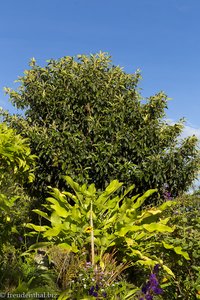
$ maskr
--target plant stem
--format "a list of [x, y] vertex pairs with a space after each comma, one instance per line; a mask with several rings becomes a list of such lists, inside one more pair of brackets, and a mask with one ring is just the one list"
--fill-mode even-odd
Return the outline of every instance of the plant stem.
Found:
[[94, 237], [93, 222], [93, 211], [92, 198], [91, 200], [90, 215], [90, 219], [91, 235], [91, 259], [92, 265], [93, 267], [95, 262], [94, 255], [95, 255], [94, 252]]

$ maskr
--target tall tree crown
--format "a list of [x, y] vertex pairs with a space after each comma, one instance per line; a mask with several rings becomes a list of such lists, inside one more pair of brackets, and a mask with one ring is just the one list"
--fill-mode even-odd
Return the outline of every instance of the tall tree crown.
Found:
[[137, 70], [135, 74], [127, 74], [122, 68], [112, 65], [111, 57], [103, 52], [95, 55], [79, 55], [75, 57], [66, 56], [58, 60], [50, 60], [45, 67], [38, 66], [33, 58], [30, 64], [30, 69], [25, 71], [23, 76], [19, 78], [20, 87], [16, 90], [6, 89], [13, 104], [18, 108], [25, 109], [25, 116], [9, 117], [10, 124], [19, 130], [23, 135], [31, 140], [31, 146], [33, 153], [39, 156], [34, 189], [37, 193], [45, 191], [47, 184], [62, 187], [63, 183], [61, 176], [66, 173], [79, 182], [87, 181], [94, 182], [97, 188], [104, 189], [107, 182], [117, 179], [128, 184], [136, 183], [137, 192], [143, 192], [151, 188], [157, 188], [161, 191], [163, 187], [167, 182], [170, 192], [175, 196], [188, 189], [197, 174], [199, 167], [199, 152], [197, 148], [197, 138], [193, 136], [180, 141], [179, 137], [183, 129], [183, 121], [170, 125], [164, 120], [168, 97], [162, 92], [150, 97], [143, 103], [138, 86], [141, 75]]

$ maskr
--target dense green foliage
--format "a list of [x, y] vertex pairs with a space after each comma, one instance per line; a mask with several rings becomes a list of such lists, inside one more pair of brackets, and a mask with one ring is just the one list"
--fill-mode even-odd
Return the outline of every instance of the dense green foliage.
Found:
[[23, 265], [23, 261], [20, 259], [23, 236], [24, 232], [23, 223], [29, 221], [30, 200], [22, 186], [23, 183], [31, 184], [34, 179], [34, 166], [35, 156], [31, 154], [31, 151], [27, 140], [23, 138], [12, 129], [1, 123], [0, 126], [0, 291], [11, 291], [12, 288], [18, 286], [20, 279], [24, 279]]
[[[37, 209], [33, 210], [39, 215], [49, 221], [50, 225], [42, 225], [28, 224], [27, 226], [34, 230], [31, 234], [38, 233], [37, 243], [31, 246], [28, 251], [43, 247], [47, 254], [53, 245], [57, 245], [66, 251], [66, 259], [70, 261], [70, 254], [78, 253], [81, 258], [84, 252], [84, 260], [79, 259], [79, 264], [76, 268], [79, 272], [74, 272], [72, 280], [76, 282], [75, 289], [79, 283], [79, 277], [80, 273], [85, 276], [89, 282], [92, 278], [92, 274], [88, 279], [85, 273], [91, 272], [94, 276], [95, 270], [108, 276], [105, 270], [107, 268], [105, 258], [115, 251], [117, 255], [118, 264], [123, 262], [126, 265], [118, 265], [113, 262], [114, 274], [118, 274], [128, 267], [141, 266], [151, 268], [157, 264], [161, 266], [169, 278], [174, 277], [173, 273], [163, 262], [162, 257], [162, 253], [166, 251], [173, 251], [178, 256], [183, 256], [184, 260], [189, 260], [188, 252], [182, 251], [181, 246], [177, 247], [170, 243], [156, 240], [157, 233], [164, 234], [172, 233], [175, 228], [167, 225], [170, 218], [162, 218], [163, 211], [176, 204], [172, 200], [168, 201], [156, 208], [141, 210], [141, 206], [148, 197], [157, 191], [151, 189], [141, 196], [139, 194], [127, 199], [127, 195], [136, 187], [134, 185], [129, 188], [120, 196], [115, 194], [123, 185], [116, 180], [112, 181], [103, 192], [97, 192], [94, 184], [81, 186], [72, 180], [68, 175], [64, 178], [74, 191], [74, 194], [67, 192], [61, 192], [55, 188], [50, 192], [51, 196], [46, 199], [49, 204], [44, 205], [51, 214]], [[75, 291], [71, 286], [71, 282], [65, 278], [65, 298], [59, 299], [68, 299], [69, 295], [74, 295]], [[81, 295], [87, 295], [88, 287], [84, 289], [80, 288], [80, 296], [76, 295], [77, 299], [82, 299]], [[153, 255], [158, 247], [165, 249], [159, 254]], [[111, 283], [107, 286], [105, 285], [104, 291], [108, 295]], [[136, 293], [139, 289], [134, 287], [131, 296], [134, 290]], [[99, 285], [99, 279], [96, 277], [96, 284]], [[86, 267], [89, 264], [91, 268]], [[115, 297], [112, 299], [119, 299]]]
[[7, 191], [7, 177], [5, 181], [6, 174], [9, 174], [9, 176], [20, 181], [28, 179], [29, 182], [32, 182], [34, 178], [33, 171], [31, 168], [33, 168], [33, 164], [35, 156], [31, 155], [31, 151], [29, 146], [27, 140], [16, 134], [16, 132], [2, 123], [0, 126], [0, 179], [1, 189], [4, 187]]
[[[170, 126], [164, 119], [168, 99], [162, 92], [143, 101], [138, 88], [140, 73], [126, 74], [121, 68], [113, 66], [108, 54], [99, 54], [90, 56], [66, 57], [56, 60], [50, 60], [45, 68], [38, 66], [33, 58], [30, 67], [20, 79], [18, 91], [7, 89], [13, 104], [25, 110], [25, 116], [13, 115], [3, 112], [4, 122], [0, 124], [0, 290], [6, 298], [23, 299], [25, 297], [12, 295], [27, 293], [29, 299], [45, 299], [44, 293], [51, 293], [54, 299], [89, 300], [96, 299], [119, 300], [200, 299], [200, 270], [199, 231], [200, 223], [199, 190], [193, 195], [176, 197], [188, 188], [198, 173], [200, 158], [195, 135], [180, 141], [183, 121]], [[44, 294], [36, 296], [35, 292]]]
[[163, 185], [167, 183], [171, 194], [175, 196], [186, 190], [191, 184], [196, 175], [199, 164], [199, 153], [197, 149], [197, 138], [193, 136], [181, 141], [177, 140], [183, 128], [182, 122], [170, 126], [164, 119], [167, 106], [167, 96], [161, 92], [149, 98], [143, 103], [138, 86], [140, 76], [139, 72], [132, 74], [127, 74], [119, 67], [113, 66], [108, 54], [99, 53], [91, 56], [80, 55], [76, 57], [64, 57], [58, 60], [50, 60], [45, 67], [39, 67], [33, 59], [30, 64], [31, 68], [24, 72], [24, 76], [20, 77], [18, 81], [20, 85], [16, 91], [7, 88], [6, 90], [13, 104], [19, 108], [25, 109], [25, 117], [21, 116], [8, 117], [10, 124], [22, 133], [24, 137], [29, 137], [32, 151], [38, 156], [38, 161], [36, 173], [36, 180], [32, 187], [32, 195], [42, 195], [47, 189], [48, 184], [60, 188], [66, 187], [59, 172], [62, 170], [63, 175], [67, 174], [80, 183], [87, 181], [90, 183], [94, 182], [98, 189], [104, 189], [108, 182], [114, 179], [124, 182], [128, 185], [136, 183], [136, 192], [144, 193], [147, 189], [158, 188], [161, 193]]
[[185, 261], [180, 255], [179, 257], [173, 252], [165, 253], [164, 259], [168, 262], [169, 266], [173, 269], [176, 277], [175, 281], [171, 282], [166, 290], [166, 293], [164, 299], [170, 300], [173, 299], [200, 299], [200, 200], [198, 196], [194, 195], [186, 195], [176, 199], [177, 203], [176, 206], [169, 210], [166, 214], [171, 216], [170, 225], [176, 225], [174, 232], [167, 237], [160, 237], [161, 239], [165, 238], [168, 243], [172, 243], [178, 247], [180, 247], [189, 253], [190, 261]]
[[[156, 191], [151, 189], [141, 196], [137, 195], [127, 199], [126, 195], [136, 186], [131, 186], [120, 196], [112, 195], [121, 188], [122, 184], [116, 180], [112, 181], [107, 187], [105, 191], [100, 193], [97, 192], [94, 183], [88, 187], [85, 185], [81, 186], [74, 182], [70, 177], [66, 176], [65, 178], [67, 182], [73, 189], [75, 193], [65, 192], [61, 193], [58, 189], [54, 189], [51, 193], [52, 197], [46, 198], [50, 204], [45, 206], [51, 213], [50, 215], [37, 209], [33, 211], [49, 221], [52, 226], [28, 224], [28, 226], [38, 232], [40, 232], [42, 237], [75, 253], [84, 248], [88, 250], [93, 265], [96, 261], [101, 263], [102, 256], [110, 249], [116, 248], [118, 253], [122, 253], [124, 260], [135, 261], [140, 264], [149, 266], [153, 266], [157, 263], [163, 264], [156, 256], [152, 255], [153, 249], [158, 244], [151, 241], [157, 232], [163, 233], [173, 232], [174, 228], [167, 226], [169, 218], [162, 219], [160, 218], [163, 211], [175, 203], [169, 200], [157, 208], [142, 211], [140, 209], [145, 200]], [[176, 251], [178, 250], [171, 245], [164, 244], [165, 248], [169, 247]], [[187, 255], [179, 249], [178, 253], [189, 259]], [[168, 268], [164, 266], [165, 270], [172, 274]], [[145, 243], [148, 239], [148, 244]]]
[[8, 128], [5, 124], [0, 124], [0, 239], [0, 251], [4, 242], [10, 241], [14, 242], [14, 236], [19, 234], [17, 228], [18, 224], [20, 227], [25, 218], [27, 221], [27, 207], [29, 204], [29, 199], [20, 184], [26, 181], [28, 183], [32, 182], [34, 178], [33, 172], [35, 156], [31, 154], [28, 142], [19, 135], [12, 129]]

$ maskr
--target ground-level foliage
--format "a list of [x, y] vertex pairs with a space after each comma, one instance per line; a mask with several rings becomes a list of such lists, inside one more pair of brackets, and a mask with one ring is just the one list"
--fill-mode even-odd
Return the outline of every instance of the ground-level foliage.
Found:
[[200, 223], [198, 198], [187, 196], [178, 199], [165, 201], [159, 207], [148, 207], [142, 209], [145, 200], [156, 191], [152, 190], [148, 191], [143, 195], [135, 195], [128, 199], [128, 194], [135, 186], [130, 187], [120, 194], [115, 192], [123, 186], [116, 180], [112, 181], [107, 187], [105, 191], [97, 191], [94, 184], [81, 186], [66, 175], [66, 181], [75, 192], [60, 191], [56, 188], [51, 189], [50, 197], [46, 199], [43, 210], [33, 209], [36, 214], [40, 217], [37, 224], [27, 223], [25, 228], [31, 228], [20, 240], [21, 247], [12, 246], [8, 243], [4, 243], [1, 254], [1, 291], [8, 293], [53, 293], [59, 300], [74, 299], [108, 299], [112, 300], [125, 299], [180, 299], [197, 299], [199, 290], [199, 229]]
[[176, 206], [169, 210], [168, 215], [171, 215], [170, 225], [176, 225], [174, 232], [167, 237], [166, 242], [172, 243], [178, 247], [181, 246], [183, 250], [189, 254], [190, 260], [186, 262], [181, 256], [177, 256], [173, 251], [169, 253], [165, 253], [164, 259], [174, 271], [176, 279], [175, 281], [170, 283], [170, 284], [166, 289], [165, 299], [178, 299], [178, 297], [182, 299], [200, 299], [200, 289], [200, 199], [198, 193], [197, 195], [187, 195], [177, 198], [176, 201], [177, 202]]

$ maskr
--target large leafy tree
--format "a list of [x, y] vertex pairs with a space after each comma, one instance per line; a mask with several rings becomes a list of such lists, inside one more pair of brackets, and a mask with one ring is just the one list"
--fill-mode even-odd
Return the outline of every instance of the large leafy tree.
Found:
[[34, 59], [30, 62], [30, 69], [25, 71], [23, 76], [18, 79], [19, 85], [17, 90], [6, 89], [12, 102], [17, 108], [25, 109], [25, 116], [13, 116], [8, 118], [10, 125], [18, 129], [23, 136], [29, 138], [32, 152], [38, 156], [36, 178], [32, 192], [43, 196], [48, 185], [56, 186], [62, 188], [64, 184], [61, 176], [66, 173], [79, 183], [83, 181], [94, 182], [97, 188], [104, 189], [106, 184], [113, 179], [117, 179], [129, 185], [135, 182], [137, 192], [143, 192], [151, 188], [157, 188], [161, 191], [164, 184], [168, 184], [169, 191], [175, 196], [188, 189], [195, 178], [199, 169], [199, 153], [197, 147], [198, 140], [194, 135], [180, 141], [180, 135], [183, 129], [183, 120], [171, 126], [164, 120], [168, 97], [162, 92], [150, 97], [144, 101], [140, 95], [138, 85], [140, 78], [140, 73], [128, 74], [121, 68], [117, 66], [113, 66], [109, 55], [102, 53], [94, 55], [79, 55], [75, 57], [66, 56], [58, 60], [50, 60], [44, 68], [37, 65]]

